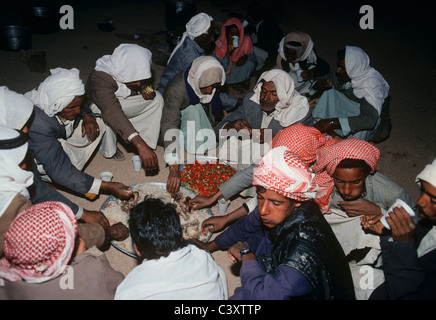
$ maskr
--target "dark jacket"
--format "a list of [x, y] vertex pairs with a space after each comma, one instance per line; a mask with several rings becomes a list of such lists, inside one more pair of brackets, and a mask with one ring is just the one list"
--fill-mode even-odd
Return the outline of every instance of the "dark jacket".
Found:
[[270, 232], [269, 238], [273, 244], [272, 252], [261, 257], [262, 266], [266, 272], [273, 272], [279, 265], [286, 265], [294, 268], [302, 273], [314, 288], [316, 300], [345, 300], [354, 299], [354, 288], [349, 267], [342, 249], [331, 228], [324, 218], [315, 202], [309, 202], [299, 208], [285, 221]]
[[[258, 208], [246, 216], [237, 221], [214, 239], [215, 243], [221, 248], [228, 248], [238, 241], [246, 241], [256, 254], [260, 268], [255, 268], [249, 261], [242, 263], [241, 274], [242, 290], [234, 291], [238, 299], [243, 299], [247, 297], [251, 299], [312, 299], [354, 299], [354, 289], [349, 267], [342, 249], [333, 232], [321, 213], [317, 204], [311, 201], [303, 204], [293, 212], [291, 216], [281, 224], [270, 231], [264, 228], [260, 219]], [[303, 296], [296, 294], [296, 284], [301, 285], [301, 280], [295, 278], [295, 270], [304, 277], [313, 289], [310, 293], [305, 292]]]
[[[78, 169], [72, 164], [70, 159], [63, 149], [61, 144], [58, 139], [66, 139], [66, 135], [65, 128], [58, 122], [56, 118], [47, 116], [43, 110], [35, 106], [34, 109], [34, 119], [29, 128], [29, 148], [38, 164], [42, 164], [46, 172], [53, 182], [80, 194], [86, 194], [93, 184], [94, 178]], [[77, 118], [74, 127], [78, 126], [80, 118]]]
[[427, 219], [419, 222], [416, 226], [415, 233], [415, 239], [402, 242], [393, 242], [390, 236], [382, 236], [380, 244], [381, 244], [385, 282], [377, 288], [373, 292], [369, 299], [372, 300], [432, 300], [436, 299], [436, 250], [432, 250], [418, 258], [417, 248], [424, 237], [430, 230], [432, 226]]

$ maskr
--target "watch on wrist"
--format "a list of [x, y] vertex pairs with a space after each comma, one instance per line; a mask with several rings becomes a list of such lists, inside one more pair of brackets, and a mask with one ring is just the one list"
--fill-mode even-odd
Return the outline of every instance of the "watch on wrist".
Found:
[[245, 248], [241, 250], [240, 251], [240, 257], [242, 260], [242, 256], [246, 254], [254, 252], [249, 248]]

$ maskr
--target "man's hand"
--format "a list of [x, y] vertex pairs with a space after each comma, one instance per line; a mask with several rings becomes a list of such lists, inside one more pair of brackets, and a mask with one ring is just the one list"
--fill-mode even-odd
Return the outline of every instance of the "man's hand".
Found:
[[[252, 129], [248, 122], [246, 120], [242, 119], [236, 119], [238, 120], [231, 121], [226, 124], [223, 128], [229, 130], [233, 128], [234, 129], [238, 132], [247, 133], [247, 135], [251, 135], [252, 133]], [[241, 130], [245, 130], [245, 132], [243, 131]]]
[[228, 215], [223, 215], [225, 216], [213, 216], [203, 221], [202, 227], [202, 231], [207, 229], [211, 232], [213, 233], [218, 232], [222, 230], [226, 227], [228, 223], [227, 218], [228, 220]]
[[131, 143], [135, 146], [142, 161], [145, 170], [153, 170], [158, 168], [158, 159], [156, 154], [139, 135], [138, 135], [133, 138], [132, 137]]
[[389, 212], [389, 217], [386, 217], [386, 222], [390, 225], [392, 232], [392, 237], [394, 241], [407, 241], [413, 238], [416, 226], [412, 219], [405, 209], [401, 205], [393, 208], [392, 212]]
[[145, 101], [146, 100], [153, 100], [155, 98], [156, 94], [156, 93], [152, 88], [151, 86], [147, 86], [141, 90], [141, 94]]
[[198, 195], [194, 197], [195, 198], [189, 200], [189, 205], [193, 208], [191, 209], [198, 210], [203, 209], [203, 208], [212, 206], [218, 199], [221, 195], [221, 191], [217, 191], [216, 193], [210, 196]]
[[83, 138], [86, 134], [88, 140], [91, 141], [95, 141], [97, 137], [98, 137], [100, 133], [98, 124], [96, 120], [92, 114], [87, 114], [83, 117], [82, 126], [82, 136]]
[[331, 80], [325, 79], [318, 79], [314, 85], [313, 88], [315, 91], [320, 91], [322, 92], [330, 89], [333, 87], [333, 83]]
[[313, 72], [310, 70], [303, 70], [300, 75], [303, 80], [303, 81], [307, 81], [312, 80], [313, 76]]
[[83, 213], [81, 218], [84, 222], [92, 224], [95, 223], [102, 225], [103, 227], [107, 227], [111, 226], [106, 216], [100, 211], [91, 211], [84, 209], [83, 208]]
[[248, 55], [245, 55], [241, 57], [235, 62], [236, 67], [237, 66], [242, 66], [246, 64], [244, 63], [246, 63], [248, 59]]
[[126, 239], [129, 235], [129, 230], [123, 223], [119, 222], [118, 222], [107, 228], [106, 229], [107, 232], [110, 238], [115, 240], [118, 241], [122, 241]]
[[121, 200], [125, 200], [130, 199], [133, 195], [133, 193], [132, 188], [118, 182], [108, 182], [102, 181], [101, 185], [100, 190], [107, 194], [110, 194]]
[[338, 204], [347, 214], [349, 216], [357, 216], [361, 215], [376, 216], [381, 214], [381, 208], [374, 203], [370, 201], [363, 199], [356, 199], [358, 200], [350, 201], [339, 201]]
[[231, 260], [236, 263], [237, 262], [243, 260], [243, 261], [250, 260], [255, 260], [257, 259], [255, 254], [254, 253], [250, 253], [245, 255], [241, 258], [240, 256], [240, 252], [241, 250], [246, 248], [250, 248], [248, 244], [249, 243], [239, 241], [233, 245], [229, 250], [228, 248], [228, 255]]
[[181, 176], [179, 170], [179, 165], [175, 164], [176, 165], [170, 165], [169, 168], [169, 173], [167, 181], [166, 188], [169, 193], [177, 193], [179, 190], [181, 183]]
[[382, 223], [381, 224], [380, 220], [383, 215], [381, 213], [380, 215], [372, 216], [367, 215], [360, 218], [363, 229], [372, 231], [373, 232], [379, 235], [380, 235], [387, 230], [386, 229]]

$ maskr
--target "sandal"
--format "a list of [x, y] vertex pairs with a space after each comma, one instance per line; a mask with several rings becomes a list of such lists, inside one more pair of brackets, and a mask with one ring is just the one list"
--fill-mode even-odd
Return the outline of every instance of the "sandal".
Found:
[[109, 159], [119, 161], [125, 160], [125, 157], [122, 151], [117, 148], [116, 151], [116, 153]]

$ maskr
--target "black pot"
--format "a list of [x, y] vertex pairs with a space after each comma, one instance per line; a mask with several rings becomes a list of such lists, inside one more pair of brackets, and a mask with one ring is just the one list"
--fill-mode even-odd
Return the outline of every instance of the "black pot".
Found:
[[29, 50], [32, 46], [32, 34], [31, 30], [25, 27], [21, 26], [4, 26], [0, 28], [0, 47], [2, 50], [11, 51]]
[[61, 18], [61, 14], [59, 12], [59, 7], [55, 6], [29, 6], [22, 9], [21, 16], [23, 25], [31, 29], [34, 34], [49, 34], [57, 32], [61, 29], [59, 23]]

